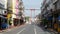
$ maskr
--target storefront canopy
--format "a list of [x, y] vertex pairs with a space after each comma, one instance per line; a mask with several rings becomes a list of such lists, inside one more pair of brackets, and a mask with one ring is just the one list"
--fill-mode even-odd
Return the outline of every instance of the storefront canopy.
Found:
[[8, 18], [5, 17], [0, 15], [1, 18], [6, 19]]

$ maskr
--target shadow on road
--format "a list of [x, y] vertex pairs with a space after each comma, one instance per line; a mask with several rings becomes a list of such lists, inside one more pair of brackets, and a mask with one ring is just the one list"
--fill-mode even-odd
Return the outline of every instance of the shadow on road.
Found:
[[38, 25], [36, 24], [34, 25], [42, 29], [43, 31], [48, 32], [52, 34], [57, 34], [49, 30], [44, 28], [44, 27], [39, 25], [38, 23]]

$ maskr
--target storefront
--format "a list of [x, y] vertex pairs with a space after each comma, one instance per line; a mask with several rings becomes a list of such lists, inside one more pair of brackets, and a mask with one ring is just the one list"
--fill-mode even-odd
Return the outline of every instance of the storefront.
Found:
[[5, 18], [5, 17], [0, 15], [0, 29], [6, 29], [8, 26], [7, 22], [7, 18]]
[[16, 26], [20, 25], [20, 19], [14, 18], [13, 22], [14, 24], [14, 26]]
[[53, 28], [53, 22], [52, 21], [53, 17], [51, 16], [47, 17], [48, 19], [48, 28]]
[[54, 4], [55, 6], [55, 11], [53, 12], [54, 22], [54, 29], [59, 32], [60, 32], [60, 0], [59, 0]]
[[60, 32], [60, 13], [58, 16], [58, 32]]

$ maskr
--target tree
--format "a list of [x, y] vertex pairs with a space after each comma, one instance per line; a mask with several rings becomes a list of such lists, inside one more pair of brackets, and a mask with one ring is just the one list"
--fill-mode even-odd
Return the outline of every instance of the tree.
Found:
[[29, 21], [29, 18], [31, 17], [27, 16], [25, 17], [26, 21]]

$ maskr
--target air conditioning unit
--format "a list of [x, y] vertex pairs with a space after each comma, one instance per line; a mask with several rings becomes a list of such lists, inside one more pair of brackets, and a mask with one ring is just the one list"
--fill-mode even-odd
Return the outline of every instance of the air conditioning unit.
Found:
[[7, 11], [3, 11], [3, 15], [7, 15]]

